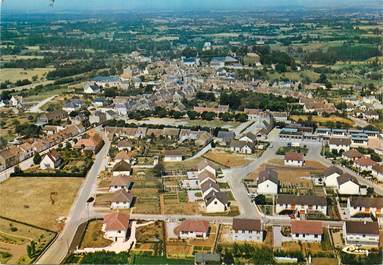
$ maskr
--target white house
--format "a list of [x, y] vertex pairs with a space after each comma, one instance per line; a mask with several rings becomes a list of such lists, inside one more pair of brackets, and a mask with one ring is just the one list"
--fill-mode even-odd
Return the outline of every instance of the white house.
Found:
[[361, 172], [366, 171], [372, 171], [372, 167], [377, 163], [370, 158], [365, 156], [362, 157], [354, 162], [354, 166]]
[[253, 143], [256, 143], [257, 139], [256, 135], [252, 134], [254, 133], [249, 132], [239, 138], [238, 140], [241, 141]]
[[337, 178], [343, 174], [343, 171], [339, 168], [335, 166], [329, 166], [323, 173], [324, 182], [327, 188], [328, 187], [338, 188], [338, 183]]
[[284, 159], [284, 164], [285, 166], [289, 166], [302, 167], [304, 164], [304, 157], [302, 153], [294, 152], [289, 152], [285, 154]]
[[338, 192], [339, 194], [348, 195], [358, 195], [360, 192], [360, 187], [358, 182], [357, 179], [350, 175], [346, 173], [343, 174], [337, 178], [338, 184]]
[[379, 182], [383, 182], [383, 165], [380, 164], [376, 164], [373, 166], [371, 171], [373, 176], [376, 177]]
[[109, 192], [115, 192], [122, 189], [127, 190], [129, 190], [130, 186], [132, 182], [132, 178], [130, 176], [124, 175], [120, 175], [116, 176], [113, 176], [111, 182], [109, 186]]
[[354, 245], [373, 246], [378, 247], [380, 238], [379, 235], [379, 227], [377, 222], [371, 222], [349, 221], [345, 221], [343, 228], [343, 234], [344, 240], [346, 245]]
[[125, 150], [130, 151], [133, 149], [133, 145], [131, 141], [129, 140], [123, 140], [119, 142], [118, 141], [117, 147], [119, 151]]
[[351, 139], [349, 138], [345, 138], [333, 137], [329, 139], [329, 147], [330, 151], [336, 150], [338, 152], [345, 152], [350, 150], [351, 143]]
[[203, 182], [200, 186], [202, 192], [202, 196], [204, 197], [210, 193], [210, 192], [215, 191], [213, 192], [218, 192], [220, 191], [219, 186], [217, 183], [209, 179], [209, 180]]
[[251, 219], [235, 218], [233, 219], [232, 230], [232, 240], [235, 241], [249, 241], [262, 242], [263, 240], [263, 231], [261, 221], [260, 219]]
[[305, 220], [293, 220], [291, 224], [291, 233], [292, 239], [295, 241], [308, 242], [316, 242], [320, 243], [322, 239], [323, 231], [323, 227], [322, 222]]
[[132, 168], [131, 170], [131, 165], [127, 162], [124, 160], [122, 160], [118, 162], [113, 166], [112, 171], [113, 176], [118, 176], [123, 175], [130, 176], [131, 174]]
[[382, 211], [383, 207], [383, 197], [360, 197], [362, 196], [354, 197], [356, 196], [349, 198], [347, 202], [347, 211], [349, 212], [349, 216], [351, 217], [355, 215], [360, 213], [365, 214], [371, 214], [376, 217], [381, 217], [383, 213]]
[[278, 174], [275, 170], [271, 169], [266, 169], [261, 171], [258, 175], [257, 182], [257, 193], [260, 194], [271, 194], [275, 195], [278, 194]]
[[320, 212], [324, 215], [327, 215], [327, 201], [325, 197], [321, 197], [313, 195], [299, 195], [299, 196], [291, 194], [281, 194], [277, 196], [276, 207], [276, 213], [278, 214], [284, 211], [298, 211], [303, 214], [315, 211]]
[[58, 152], [54, 150], [50, 150], [44, 157], [41, 161], [40, 164], [40, 169], [53, 169], [57, 168], [61, 165], [62, 161], [62, 159], [58, 153]]
[[190, 220], [183, 220], [179, 226], [175, 228], [175, 233], [178, 234], [179, 238], [184, 239], [204, 239], [208, 238], [209, 233], [210, 229], [208, 221], [200, 220], [192, 220], [188, 219]]
[[246, 154], [252, 154], [254, 149], [254, 144], [251, 142], [235, 140], [232, 140], [230, 143], [230, 150], [233, 152], [241, 153]]
[[164, 155], [164, 161], [167, 162], [173, 162], [182, 161], [183, 159], [183, 151], [178, 149], [174, 149], [176, 150], [165, 150]]
[[127, 233], [129, 226], [129, 216], [118, 212], [115, 212], [104, 216], [104, 223], [102, 229], [105, 238], [111, 240], [115, 242], [125, 242], [127, 237]]
[[198, 173], [200, 173], [205, 170], [209, 171], [211, 173], [215, 176], [217, 175], [216, 170], [214, 166], [209, 162], [206, 159], [204, 160], [198, 164]]
[[101, 92], [101, 88], [95, 83], [87, 82], [84, 86], [84, 93], [87, 94], [96, 94]]
[[362, 157], [363, 157], [363, 153], [362, 155], [358, 150], [354, 149], [350, 149], [350, 150], [345, 152], [342, 154], [342, 158], [348, 161], [355, 161]]
[[207, 213], [212, 213], [225, 212], [228, 208], [228, 201], [225, 193], [223, 192], [218, 192], [212, 191], [204, 197], [205, 204]]
[[112, 198], [111, 199], [111, 203], [110, 208], [113, 209], [127, 209], [131, 207], [132, 199], [133, 201], [133, 196], [131, 192], [124, 189], [120, 189], [114, 193]]
[[205, 170], [199, 173], [197, 173], [199, 185], [201, 186], [204, 182], [209, 181], [216, 182], [216, 178], [215, 175], [210, 172], [210, 171]]

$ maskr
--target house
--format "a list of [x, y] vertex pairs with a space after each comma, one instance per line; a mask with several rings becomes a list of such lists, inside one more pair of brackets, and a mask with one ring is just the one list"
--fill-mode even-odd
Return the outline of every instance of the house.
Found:
[[218, 143], [222, 145], [227, 145], [234, 139], [235, 135], [236, 134], [232, 131], [219, 131], [216, 138]]
[[262, 224], [260, 219], [249, 219], [239, 218], [235, 218], [233, 219], [232, 230], [232, 240], [235, 241], [251, 241], [262, 242], [263, 240], [263, 233]]
[[379, 233], [379, 227], [377, 222], [345, 221], [343, 228], [343, 237], [346, 245], [352, 245], [373, 246], [378, 247], [380, 238]]
[[372, 171], [372, 167], [378, 163], [374, 161], [370, 158], [366, 156], [364, 156], [354, 162], [354, 166], [361, 172], [366, 171]]
[[198, 166], [198, 173], [202, 173], [201, 172], [206, 170], [213, 174], [215, 177], [217, 174], [216, 170], [212, 163], [205, 159], [199, 163]]
[[302, 153], [294, 152], [289, 152], [285, 154], [284, 159], [284, 164], [285, 166], [289, 166], [302, 167], [304, 164], [304, 156]]
[[254, 144], [251, 142], [242, 141], [236, 140], [232, 140], [230, 144], [230, 149], [232, 152], [236, 152], [246, 154], [252, 154], [254, 149]]
[[323, 175], [324, 182], [326, 187], [329, 187], [338, 188], [338, 183], [337, 178], [343, 174], [343, 171], [339, 168], [335, 166], [330, 166], [324, 171], [322, 177]]
[[377, 111], [370, 109], [366, 110], [363, 114], [363, 118], [369, 121], [378, 120], [379, 120], [379, 113]]
[[84, 93], [87, 94], [97, 94], [101, 92], [101, 87], [100, 87], [95, 83], [90, 82], [86, 82], [86, 84], [84, 86]]
[[209, 180], [213, 182], [216, 182], [216, 179], [215, 175], [206, 169], [201, 172], [197, 174], [198, 178], [199, 185], [201, 186], [204, 182], [209, 181]]
[[204, 197], [205, 204], [206, 208], [206, 212], [209, 213], [225, 212], [228, 208], [228, 200], [226, 194], [223, 192], [218, 192], [212, 191]]
[[308, 242], [316, 242], [320, 243], [322, 239], [323, 231], [323, 227], [322, 222], [305, 220], [292, 220], [291, 227], [291, 233], [292, 239], [295, 241]]
[[371, 169], [372, 174], [379, 182], [383, 182], [383, 165], [381, 164], [375, 163], [377, 164], [373, 165], [372, 170]]
[[196, 136], [195, 143], [198, 146], [205, 146], [210, 143], [213, 139], [213, 136], [209, 133], [205, 131], [198, 131]]
[[180, 131], [180, 129], [176, 128], [164, 128], [162, 131], [162, 135], [165, 136], [170, 139], [177, 139], [179, 135]]
[[13, 147], [7, 147], [7, 148], [0, 151], [0, 169], [3, 170], [12, 166], [16, 165], [20, 160], [20, 149], [17, 147], [11, 146]]
[[345, 173], [343, 174], [337, 178], [338, 186], [338, 192], [339, 194], [348, 195], [356, 195], [360, 194], [360, 188], [359, 183], [356, 178], [350, 175], [350, 174]]
[[275, 170], [267, 168], [263, 170], [258, 174], [257, 183], [257, 194], [271, 194], [275, 195], [278, 194], [278, 182], [279, 184], [278, 178], [278, 174]]
[[28, 142], [25, 142], [19, 146], [20, 154], [20, 161], [22, 161], [31, 157], [34, 155], [34, 149], [32, 144]]
[[84, 103], [82, 100], [78, 99], [72, 99], [64, 103], [63, 110], [67, 112], [68, 113], [75, 111], [80, 110]]
[[97, 153], [98, 153], [103, 146], [104, 145], [104, 141], [101, 136], [97, 133], [88, 133], [88, 138], [83, 138], [79, 140], [78, 141], [74, 146], [74, 148], [81, 149], [82, 149], [85, 151], [90, 151], [96, 154]]
[[342, 158], [348, 161], [355, 161], [362, 157], [364, 155], [362, 154], [357, 150], [355, 149], [350, 149], [350, 150], [345, 152], [342, 154]]
[[351, 139], [351, 147], [358, 148], [356, 147], [360, 147], [367, 148], [368, 147], [369, 137], [367, 134], [363, 133], [358, 133], [360, 134], [352, 134]]
[[247, 133], [239, 138], [238, 140], [240, 141], [249, 142], [255, 144], [257, 140], [257, 139], [256, 135], [250, 132]]
[[61, 111], [59, 110], [57, 111], [49, 112], [41, 114], [38, 118], [36, 122], [36, 125], [40, 125], [51, 124], [55, 123], [67, 118], [68, 116], [68, 115], [65, 111]]
[[194, 220], [189, 219], [182, 221], [180, 225], [179, 226], [175, 228], [175, 232], [179, 237], [181, 239], [206, 239], [208, 238], [210, 229], [208, 221], [200, 220]]
[[117, 147], [119, 151], [124, 150], [126, 150], [131, 151], [133, 149], [133, 145], [131, 141], [129, 140], [123, 140], [118, 142]]
[[183, 150], [178, 149], [174, 149], [172, 150], [165, 150], [164, 155], [164, 161], [167, 162], [171, 162], [182, 161], [183, 159], [184, 154]]
[[104, 216], [103, 224], [102, 229], [105, 238], [113, 241], [114, 242], [125, 242], [127, 237], [127, 232], [129, 228], [129, 215], [117, 212], [115, 212]]
[[313, 195], [299, 195], [299, 196], [291, 194], [281, 194], [277, 196], [276, 207], [276, 213], [279, 214], [284, 211], [298, 211], [303, 214], [304, 213], [312, 212], [313, 211], [320, 212], [324, 215], [327, 215], [327, 201], [325, 197], [321, 197]]
[[130, 164], [124, 160], [122, 160], [118, 162], [113, 166], [112, 171], [113, 176], [118, 176], [123, 175], [130, 176], [131, 174], [132, 169]]
[[162, 129], [149, 128], [147, 131], [146, 135], [149, 137], [158, 138], [162, 136]]
[[355, 215], [360, 213], [367, 214], [371, 214], [376, 217], [382, 217], [383, 211], [382, 213], [383, 205], [383, 197], [368, 197], [356, 196], [358, 197], [352, 196], [354, 197], [349, 198], [347, 204], [347, 209], [349, 212], [349, 216], [351, 217]]
[[135, 138], [143, 138], [145, 137], [147, 132], [147, 128], [145, 127], [138, 127], [136, 131]]
[[116, 155], [114, 159], [115, 162], [117, 163], [123, 160], [129, 163], [133, 162], [132, 161], [132, 152], [128, 152], [124, 150], [123, 151], [119, 151]]
[[23, 107], [23, 97], [21, 96], [12, 96], [10, 100], [9, 99], [9, 103], [12, 107], [16, 107], [19, 108]]
[[44, 157], [41, 161], [40, 164], [40, 169], [54, 169], [59, 167], [63, 161], [61, 157], [56, 150], [50, 150]]
[[118, 87], [121, 85], [121, 81], [120, 77], [116, 76], [97, 76], [93, 78], [90, 81], [101, 87]]
[[111, 203], [110, 208], [113, 209], [126, 209], [130, 208], [133, 200], [133, 196], [131, 192], [124, 189], [120, 189], [114, 193], [111, 199]]
[[209, 179], [200, 184], [200, 188], [202, 192], [202, 197], [204, 197], [209, 194], [209, 193], [213, 191], [215, 192], [219, 192], [220, 190], [219, 185], [214, 181], [210, 179]]
[[351, 139], [349, 138], [339, 138], [333, 137], [329, 139], [329, 147], [330, 151], [336, 150], [338, 152], [345, 152], [350, 150], [351, 143]]
[[109, 192], [115, 192], [122, 189], [127, 190], [129, 190], [130, 187], [132, 182], [132, 178], [130, 176], [126, 175], [119, 175], [117, 176], [113, 176], [111, 182], [109, 186]]

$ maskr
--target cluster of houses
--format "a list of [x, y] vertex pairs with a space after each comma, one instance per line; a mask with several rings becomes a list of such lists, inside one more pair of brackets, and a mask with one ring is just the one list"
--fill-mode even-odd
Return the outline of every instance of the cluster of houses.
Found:
[[174, 140], [179, 142], [190, 141], [194, 141], [195, 144], [199, 146], [204, 146], [208, 144], [213, 138], [211, 134], [205, 131], [195, 131], [190, 129], [186, 129], [172, 128], [168, 127], [161, 129], [156, 128], [138, 127], [105, 127], [105, 131], [111, 136], [115, 135], [118, 137], [126, 137], [132, 139], [142, 139], [146, 137], [150, 138], [151, 137], [158, 138], [163, 137]]
[[80, 124], [77, 125], [73, 124], [63, 128], [58, 126], [59, 129], [53, 133], [48, 134], [46, 137], [37, 139], [29, 139], [25, 140], [22, 144], [15, 146], [10, 146], [0, 151], [0, 170], [4, 170], [17, 164], [22, 161], [31, 157], [37, 152], [39, 153], [67, 140], [76, 136], [84, 132], [85, 128]]

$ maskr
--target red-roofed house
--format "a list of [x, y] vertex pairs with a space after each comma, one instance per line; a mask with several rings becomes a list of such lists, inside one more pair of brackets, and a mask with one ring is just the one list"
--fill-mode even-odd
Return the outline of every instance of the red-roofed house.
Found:
[[41, 161], [40, 164], [40, 169], [53, 169], [57, 168], [61, 165], [62, 161], [62, 159], [61, 157], [56, 150], [50, 150], [44, 157]]
[[175, 233], [178, 234], [181, 239], [193, 239], [198, 238], [205, 239], [208, 237], [209, 229], [209, 223], [208, 221], [198, 220], [184, 220], [179, 226], [175, 228]]
[[304, 164], [304, 157], [302, 153], [293, 152], [289, 152], [285, 154], [284, 161], [284, 165], [287, 166], [291, 166], [302, 167]]
[[129, 215], [124, 214], [117, 212], [115, 212], [104, 216], [104, 223], [102, 229], [102, 230], [105, 234], [104, 235], [105, 238], [111, 240], [115, 242], [123, 242], [126, 240], [128, 228], [129, 228]]
[[299, 220], [293, 220], [291, 224], [291, 231], [292, 239], [296, 241], [317, 242], [321, 242], [323, 231], [323, 227], [322, 223], [317, 221]]

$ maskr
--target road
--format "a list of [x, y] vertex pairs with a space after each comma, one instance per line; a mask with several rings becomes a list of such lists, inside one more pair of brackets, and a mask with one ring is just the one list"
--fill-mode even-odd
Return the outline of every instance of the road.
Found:
[[37, 262], [37, 264], [58, 264], [62, 262], [67, 254], [70, 245], [78, 227], [82, 223], [88, 218], [89, 211], [87, 202], [88, 198], [95, 194], [97, 178], [99, 174], [107, 165], [107, 156], [110, 146], [110, 142], [104, 134], [103, 136], [105, 144], [97, 155], [93, 165], [89, 171], [80, 189], [69, 213], [63, 230], [54, 242], [40, 258]]
[[11, 88], [4, 89], [1, 91], [17, 91], [28, 90], [34, 88], [39, 85], [40, 85], [44, 86], [49, 84], [53, 84], [54, 81], [53, 81], [47, 80], [49, 81], [44, 81], [35, 83], [22, 86], [15, 87]]
[[44, 105], [50, 101], [57, 96], [54, 96], [56, 95], [52, 96], [48, 98], [41, 101], [35, 105], [34, 105], [26, 112], [33, 113], [41, 113], [43, 112], [40, 108]]

